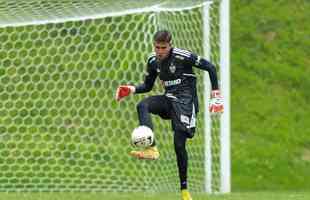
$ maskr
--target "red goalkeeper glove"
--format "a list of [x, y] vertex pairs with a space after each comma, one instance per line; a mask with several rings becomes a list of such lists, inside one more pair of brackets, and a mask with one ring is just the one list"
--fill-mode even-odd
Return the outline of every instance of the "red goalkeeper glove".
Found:
[[135, 87], [130, 85], [122, 85], [117, 88], [115, 97], [117, 101], [119, 101], [123, 98], [135, 92]]
[[221, 95], [219, 90], [213, 90], [211, 93], [211, 97], [209, 107], [209, 111], [212, 113], [222, 113], [224, 111], [223, 98]]

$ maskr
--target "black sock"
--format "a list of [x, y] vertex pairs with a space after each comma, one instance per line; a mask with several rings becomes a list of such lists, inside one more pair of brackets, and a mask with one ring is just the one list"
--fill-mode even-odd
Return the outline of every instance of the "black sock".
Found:
[[186, 189], [187, 189], [187, 181], [183, 181], [182, 183], [181, 181], [181, 190]]
[[174, 143], [177, 161], [178, 170], [179, 174], [179, 178], [180, 184], [181, 189], [187, 189], [187, 175], [188, 161], [188, 157], [185, 145], [186, 145], [187, 134], [185, 132], [179, 131], [175, 131], [174, 136]]

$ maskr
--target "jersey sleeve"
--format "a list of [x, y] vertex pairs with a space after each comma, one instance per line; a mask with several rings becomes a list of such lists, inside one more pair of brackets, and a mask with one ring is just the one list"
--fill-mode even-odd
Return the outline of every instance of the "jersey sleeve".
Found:
[[154, 83], [156, 79], [157, 75], [156, 66], [156, 60], [155, 56], [152, 56], [148, 59], [147, 64], [147, 68], [146, 73], [144, 78], [144, 82], [142, 84], [135, 86], [135, 93], [145, 93], [151, 91], [154, 85]]
[[218, 80], [216, 68], [212, 63], [203, 58], [192, 53], [191, 53], [189, 58], [188, 61], [190, 65], [203, 70], [206, 71], [208, 71], [210, 80], [211, 82], [212, 90], [214, 90], [218, 89]]

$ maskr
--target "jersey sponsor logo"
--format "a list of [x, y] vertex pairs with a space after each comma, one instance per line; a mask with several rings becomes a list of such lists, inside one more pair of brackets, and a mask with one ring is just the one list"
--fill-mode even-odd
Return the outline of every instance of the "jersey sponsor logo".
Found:
[[176, 85], [181, 84], [181, 79], [176, 79], [174, 80], [164, 81], [164, 84], [167, 88], [168, 86], [172, 86]]
[[176, 67], [172, 62], [171, 65], [170, 64], [169, 69], [171, 73], [175, 73], [176, 69]]

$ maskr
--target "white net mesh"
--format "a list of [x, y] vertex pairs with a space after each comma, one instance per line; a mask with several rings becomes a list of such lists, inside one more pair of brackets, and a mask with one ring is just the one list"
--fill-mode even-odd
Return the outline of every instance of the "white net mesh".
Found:
[[[162, 158], [154, 162], [138, 161], [129, 157], [131, 132], [138, 124], [135, 104], [146, 95], [135, 95], [118, 104], [114, 99], [114, 92], [118, 85], [126, 83], [137, 83], [142, 81], [146, 58], [152, 51], [152, 36], [157, 29], [166, 28], [172, 31], [174, 45], [203, 55], [203, 34], [201, 1], [183, 1], [184, 5], [176, 1], [134, 1], [134, 4], [124, 1], [121, 7], [117, 6], [120, 1], [44, 1], [35, 0], [25, 1], [15, 1], [11, 0], [0, 4], [0, 77], [0, 191], [142, 191], [149, 190], [166, 192], [178, 190], [178, 178], [173, 145], [172, 133], [169, 123], [154, 116], [155, 132]], [[188, 145], [190, 161], [189, 182], [191, 190], [199, 192], [204, 190], [204, 157], [203, 114], [199, 113], [197, 135]], [[151, 12], [136, 12], [138, 7], [147, 11], [151, 8], [178, 9], [173, 11]], [[198, 82], [201, 110], [203, 110], [202, 92], [203, 88], [201, 73], [197, 70], [200, 77]], [[214, 27], [212, 45], [217, 45], [217, 26]], [[218, 47], [214, 47], [214, 53], [211, 57], [214, 63], [218, 64], [217, 51]], [[214, 142], [218, 142], [218, 125], [213, 131]], [[212, 15], [216, 20], [218, 3], [214, 3]], [[218, 144], [214, 148], [214, 160], [218, 162]], [[163, 91], [158, 83], [151, 95]], [[132, 14], [109, 16], [115, 13], [127, 12]], [[194, 9], [178, 10], [185, 5]], [[214, 181], [218, 180], [218, 172], [214, 171]], [[215, 162], [213, 169], [218, 170], [218, 166]]]

